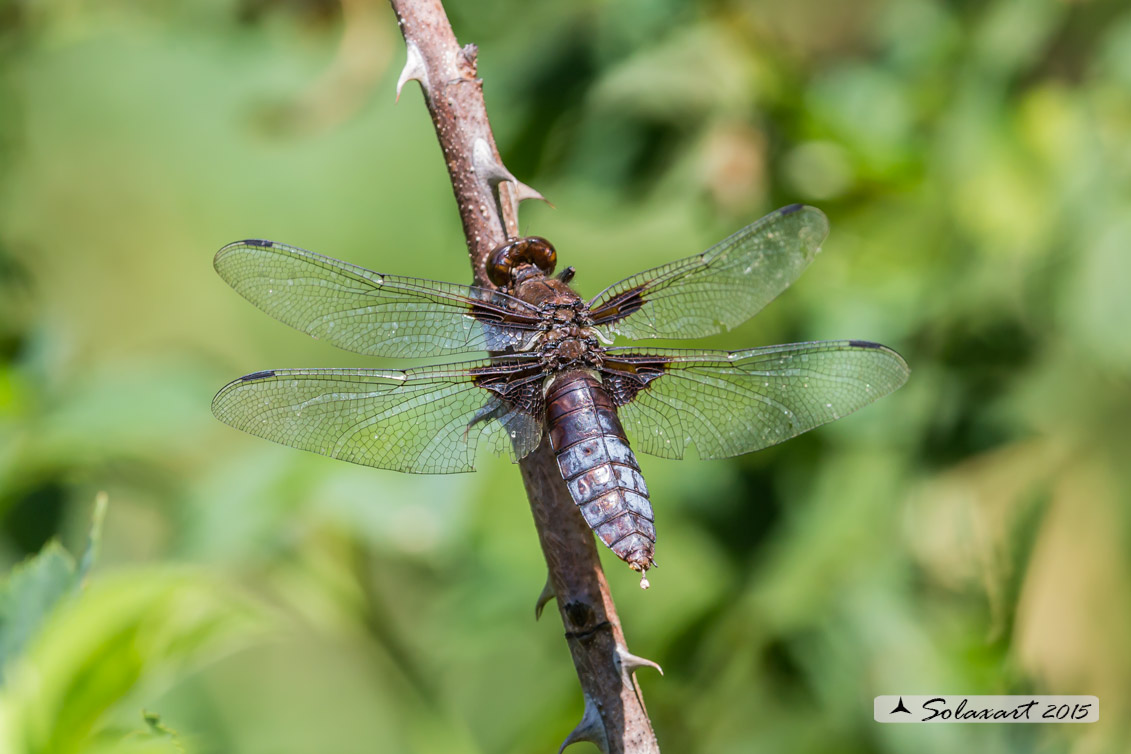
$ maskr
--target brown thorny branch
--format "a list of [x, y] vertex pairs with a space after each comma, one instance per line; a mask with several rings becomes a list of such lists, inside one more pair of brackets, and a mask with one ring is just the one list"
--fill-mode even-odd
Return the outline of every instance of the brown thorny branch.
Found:
[[[629, 653], [591, 532], [580, 515], [558, 470], [546, 437], [538, 448], [519, 464], [548, 570], [548, 581], [537, 605], [537, 614], [555, 596], [584, 697], [583, 719], [562, 744], [562, 749], [573, 742], [590, 741], [607, 754], [648, 754], [660, 752], [633, 672], [641, 666], [659, 667]], [[492, 249], [517, 233], [517, 204], [524, 199], [541, 198], [541, 194], [516, 180], [502, 163], [489, 124], [476, 63], [477, 48], [473, 45], [459, 47], [440, 0], [390, 0], [406, 43], [407, 61], [397, 85], [397, 94], [410, 79], [420, 83], [445, 159], [459, 209], [476, 285], [493, 289], [485, 274], [485, 258]]]

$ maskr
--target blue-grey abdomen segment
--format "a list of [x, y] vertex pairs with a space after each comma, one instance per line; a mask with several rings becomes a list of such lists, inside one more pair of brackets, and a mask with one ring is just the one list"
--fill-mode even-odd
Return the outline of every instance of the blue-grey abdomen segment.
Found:
[[547, 390], [546, 400], [549, 435], [561, 473], [585, 520], [603, 542], [620, 557], [639, 571], [651, 567], [655, 540], [654, 517], [645, 483], [610, 398], [598, 379], [589, 372], [573, 372], [556, 377]]

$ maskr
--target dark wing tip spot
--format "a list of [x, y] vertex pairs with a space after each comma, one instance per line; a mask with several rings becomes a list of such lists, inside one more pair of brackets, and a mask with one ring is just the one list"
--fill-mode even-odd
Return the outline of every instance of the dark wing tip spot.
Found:
[[883, 345], [875, 342], [860, 340], [849, 340], [849, 346], [857, 348], [862, 348], [881, 349], [885, 348]]
[[242, 376], [239, 381], [242, 382], [248, 382], [261, 379], [264, 379], [275, 376], [274, 370], [265, 370]]
[[798, 203], [794, 203], [781, 208], [779, 211], [780, 214], [784, 216], [792, 214], [802, 209], [805, 205]]
[[246, 245], [264, 248], [272, 248], [275, 243], [269, 240], [257, 239], [246, 239], [241, 242]]

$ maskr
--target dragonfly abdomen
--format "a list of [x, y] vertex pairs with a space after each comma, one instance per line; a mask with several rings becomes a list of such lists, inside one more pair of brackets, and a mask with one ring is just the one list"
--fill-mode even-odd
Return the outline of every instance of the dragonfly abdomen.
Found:
[[610, 397], [595, 374], [585, 371], [573, 371], [555, 377], [548, 388], [546, 396], [546, 414], [550, 440], [562, 475], [586, 522], [609, 548], [632, 567], [643, 572], [652, 566], [655, 538], [654, 517], [646, 486]]

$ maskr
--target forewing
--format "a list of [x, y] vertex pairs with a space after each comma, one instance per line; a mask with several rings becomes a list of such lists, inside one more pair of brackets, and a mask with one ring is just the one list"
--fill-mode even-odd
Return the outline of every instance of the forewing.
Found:
[[734, 352], [656, 349], [643, 352], [609, 349], [602, 374], [634, 449], [665, 458], [682, 458], [689, 444], [695, 446], [700, 458], [725, 458], [765, 448], [846, 415], [899, 388], [910, 376], [906, 363], [894, 350], [866, 341], [826, 341], [775, 346]]
[[541, 371], [536, 360], [518, 359], [474, 362], [398, 371], [359, 369], [295, 369], [266, 371], [248, 375], [225, 386], [215, 397], [211, 408], [216, 417], [235, 428], [281, 444], [364, 465], [412, 473], [454, 473], [474, 470], [476, 448], [481, 442], [498, 454], [509, 449], [519, 459], [534, 449], [541, 439], [543, 422]]
[[537, 309], [504, 293], [478, 288], [382, 274], [298, 248], [274, 242], [249, 240], [230, 244], [217, 252], [214, 268], [236, 291], [273, 317], [312, 336], [357, 353], [387, 357], [425, 357], [478, 350], [521, 351], [538, 332], [539, 318]]
[[828, 232], [828, 220], [819, 209], [801, 205], [791, 205], [773, 212], [700, 254], [643, 272], [613, 285], [589, 302], [594, 322], [610, 337], [615, 333], [631, 338], [698, 338], [735, 327], [754, 315], [796, 280], [818, 251]]

